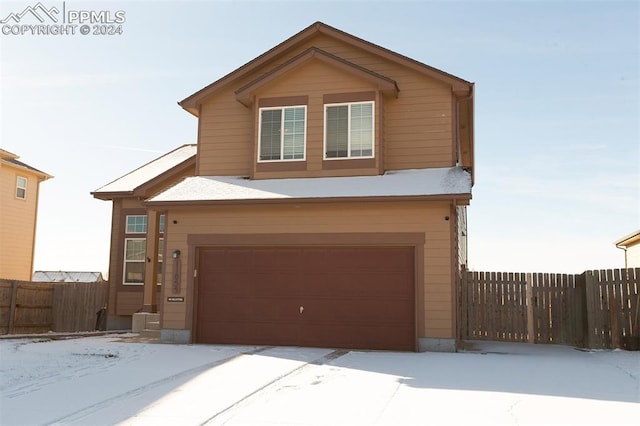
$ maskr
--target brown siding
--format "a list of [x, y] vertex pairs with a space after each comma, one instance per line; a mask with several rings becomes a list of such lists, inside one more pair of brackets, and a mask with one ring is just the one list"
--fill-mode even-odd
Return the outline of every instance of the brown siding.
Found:
[[143, 304], [143, 292], [117, 292], [117, 308], [115, 314], [118, 315], [124, 315], [128, 316], [140, 311]]
[[[421, 264], [418, 270], [423, 271], [424, 289], [424, 323], [418, 325], [426, 337], [452, 338], [452, 260], [451, 256], [450, 225], [445, 216], [450, 215], [450, 204], [443, 202], [415, 202], [335, 203], [304, 205], [280, 205], [224, 206], [200, 209], [196, 211], [174, 210], [170, 212], [169, 236], [166, 243], [168, 253], [178, 248], [183, 253], [189, 253], [187, 238], [189, 234], [259, 234], [360, 233], [401, 232], [424, 233], [426, 241], [424, 247], [424, 269]], [[181, 292], [177, 295], [186, 297], [186, 304], [170, 304], [163, 301], [164, 318], [162, 327], [180, 329], [188, 327], [187, 306], [190, 301], [189, 268], [183, 263]], [[166, 268], [167, 277], [172, 275], [172, 263], [167, 261]]]
[[117, 299], [117, 276], [122, 276], [122, 260], [117, 257], [119, 252], [121, 252], [119, 248], [123, 243], [123, 237], [121, 231], [121, 215], [123, 200], [121, 199], [117, 199], [112, 201], [111, 241], [110, 239], [109, 266], [109, 274], [108, 274], [110, 283], [109, 287], [108, 306], [108, 315], [116, 315]]
[[[361, 81], [342, 71], [320, 62], [310, 60], [310, 62], [278, 79], [264, 89], [257, 92], [256, 96], [260, 98], [268, 98], [276, 96], [294, 96], [298, 94], [308, 95], [307, 112], [306, 156], [307, 169], [302, 171], [284, 172], [262, 172], [256, 170], [253, 177], [257, 179], [289, 177], [311, 177], [357, 175], [372, 175], [377, 174], [377, 163], [365, 168], [347, 170], [337, 167], [329, 169], [323, 167], [324, 109], [323, 96], [329, 93], [336, 93], [343, 94], [347, 92], [371, 94], [373, 88], [370, 83]], [[254, 136], [251, 142], [256, 144], [254, 152], [257, 152], [258, 126], [259, 117], [256, 108], [256, 114], [254, 118]], [[343, 160], [333, 160], [334, 163], [339, 163]]]
[[249, 176], [252, 165], [252, 124], [251, 111], [236, 100], [233, 88], [227, 88], [208, 102], [202, 105], [199, 121], [198, 162], [197, 170], [199, 175], [226, 175]]
[[[283, 57], [219, 92], [202, 106], [200, 120], [199, 175], [237, 175], [248, 176], [255, 163], [254, 152], [256, 121], [255, 108], [246, 108], [235, 99], [234, 91], [250, 81], [310, 47], [314, 46], [397, 81], [400, 90], [398, 98], [389, 97], [384, 99], [384, 122], [382, 127], [384, 142], [384, 170], [436, 167], [448, 167], [454, 164], [452, 93], [449, 86], [400, 65], [342, 43], [325, 35], [320, 35], [297, 47]], [[259, 97], [309, 96], [308, 119], [307, 173], [273, 172], [256, 174], [254, 178], [270, 178], [300, 176], [319, 176], [373, 174], [380, 171], [369, 169], [323, 171], [321, 166], [323, 121], [322, 94], [343, 93], [376, 90], [371, 84], [319, 61], [312, 60], [261, 88], [255, 95]]]

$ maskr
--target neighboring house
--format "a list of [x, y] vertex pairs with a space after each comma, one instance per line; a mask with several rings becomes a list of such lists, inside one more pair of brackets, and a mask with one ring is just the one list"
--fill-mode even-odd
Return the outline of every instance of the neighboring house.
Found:
[[625, 268], [636, 268], [640, 267], [640, 230], [638, 230], [622, 238], [615, 242], [616, 247], [624, 250], [625, 262]]
[[19, 156], [10, 152], [0, 149], [0, 278], [29, 281], [32, 275], [33, 267], [39, 192], [40, 183], [53, 177], [18, 160]]
[[105, 281], [102, 273], [98, 272], [70, 271], [35, 271], [32, 278], [32, 282], [68, 282], [66, 283], [79, 282], [88, 283], [101, 282]]
[[[132, 190], [132, 184], [116, 191], [102, 188], [92, 194], [96, 197], [114, 200], [110, 277], [128, 277], [121, 264], [135, 258], [147, 264], [130, 266], [145, 272], [143, 300], [121, 311], [119, 305], [132, 287], [113, 278], [109, 310], [114, 323], [136, 309], [150, 312], [159, 309], [162, 341], [243, 344], [288, 345], [399, 350], [455, 350], [457, 306], [456, 285], [461, 266], [466, 263], [466, 207], [470, 202], [473, 177], [473, 83], [469, 82], [318, 22], [178, 103], [198, 119], [198, 140], [194, 174], [179, 181], [155, 177], [161, 192]], [[125, 234], [124, 221], [139, 214], [148, 222], [139, 229], [140, 245], [135, 234]], [[160, 298], [155, 290], [154, 270], [164, 271]], [[154, 253], [164, 253], [161, 268]], [[117, 200], [134, 210], [125, 212]]]

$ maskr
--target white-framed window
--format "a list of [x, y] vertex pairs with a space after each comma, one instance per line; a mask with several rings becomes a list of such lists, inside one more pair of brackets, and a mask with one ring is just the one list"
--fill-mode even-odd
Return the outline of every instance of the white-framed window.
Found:
[[[157, 284], [160, 285], [162, 284], [163, 274], [163, 264], [164, 242], [164, 238], [160, 237], [158, 241], [158, 261], [157, 280]], [[164, 218], [164, 215], [160, 216]]]
[[[144, 285], [146, 250], [146, 238], [142, 237], [133, 237], [131, 238], [125, 238], [123, 276], [123, 285]], [[147, 234], [147, 215], [127, 215], [125, 233], [130, 235], [143, 234]], [[163, 213], [159, 218], [158, 260], [158, 270], [157, 283], [159, 286], [162, 282], [164, 243], [163, 235], [165, 231], [166, 222], [166, 218]]]
[[325, 159], [364, 158], [374, 158], [374, 101], [334, 104], [325, 104], [325, 124], [324, 139]]
[[258, 162], [264, 162], [268, 161], [305, 160], [306, 131], [306, 105], [299, 106], [275, 107], [268, 107], [260, 108], [259, 113], [259, 135]]
[[147, 215], [126, 215], [126, 227], [125, 234], [146, 234], [147, 230]]
[[123, 275], [123, 281], [124, 285], [144, 285], [145, 267], [146, 238], [125, 238]]
[[18, 176], [16, 180], [16, 198], [25, 200], [26, 199], [27, 191], [27, 178], [19, 176]]

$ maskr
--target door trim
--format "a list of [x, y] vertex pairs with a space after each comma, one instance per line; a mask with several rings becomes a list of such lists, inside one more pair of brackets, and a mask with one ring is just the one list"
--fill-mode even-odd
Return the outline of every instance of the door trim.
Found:
[[191, 332], [191, 343], [197, 342], [196, 330], [198, 294], [197, 277], [194, 277], [199, 257], [199, 248], [214, 247], [237, 247], [244, 246], [248, 247], [265, 246], [305, 246], [309, 247], [324, 246], [364, 246], [378, 247], [391, 246], [412, 247], [414, 252], [414, 350], [418, 351], [418, 337], [424, 335], [425, 326], [424, 297], [424, 265], [425, 233], [321, 233], [279, 234], [187, 234], [188, 252], [188, 278], [186, 291], [190, 301], [187, 305], [186, 320], [186, 326]]

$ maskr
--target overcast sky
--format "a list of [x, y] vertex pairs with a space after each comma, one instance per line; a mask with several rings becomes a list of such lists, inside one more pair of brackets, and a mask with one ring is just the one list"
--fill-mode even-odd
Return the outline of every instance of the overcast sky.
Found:
[[[69, 10], [106, 11], [125, 11], [120, 35], [0, 35], [0, 147], [19, 155], [23, 161], [56, 177], [42, 184], [34, 265], [37, 270], [87, 270], [107, 272], [111, 203], [94, 199], [90, 192], [184, 143], [196, 143], [196, 119], [175, 103], [223, 76], [318, 20], [476, 84], [475, 119], [476, 182], [469, 211], [469, 264], [475, 270], [579, 273], [587, 269], [622, 267], [624, 257], [613, 241], [640, 228], [640, 90], [639, 85], [640, 29], [640, 1], [353, 1], [97, 2], [41, 0], [44, 7]], [[0, 20], [38, 2], [1, 1]]]

